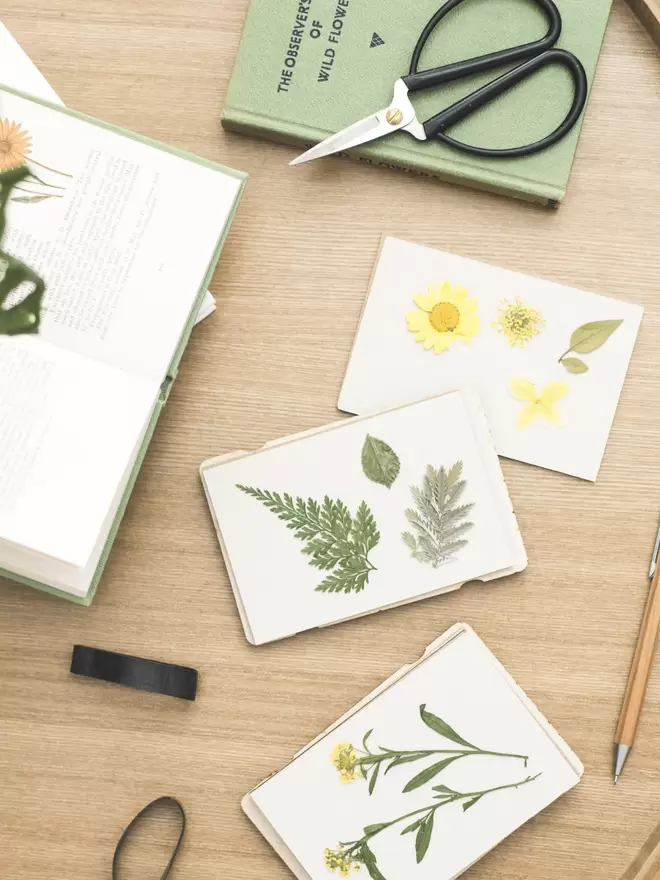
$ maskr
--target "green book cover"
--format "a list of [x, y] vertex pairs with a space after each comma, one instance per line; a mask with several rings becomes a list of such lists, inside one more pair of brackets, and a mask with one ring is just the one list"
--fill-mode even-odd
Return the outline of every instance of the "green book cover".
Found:
[[[223, 125], [231, 130], [308, 147], [357, 120], [390, 104], [394, 80], [408, 73], [412, 51], [424, 26], [440, 6], [439, 0], [416, 0], [415, 4], [379, 0], [252, 0], [224, 110]], [[351, 152], [352, 158], [544, 203], [560, 202], [565, 195], [580, 131], [580, 122], [564, 140], [537, 155], [512, 159], [482, 158], [464, 154], [437, 142], [419, 142], [403, 131]], [[572, 81], [566, 69], [553, 64], [450, 130], [452, 137], [481, 146], [500, 148], [534, 142], [551, 131], [566, 117], [572, 98]], [[535, 2], [513, 3], [508, 0], [466, 0], [438, 25], [424, 49], [419, 69], [426, 69], [532, 41], [541, 37], [548, 31], [545, 17]], [[583, 62], [591, 86], [612, 0], [556, 0], [564, 23], [558, 47], [573, 52]], [[500, 71], [490, 72], [412, 96], [421, 122], [493, 79]], [[304, 175], [303, 167], [290, 172]]]

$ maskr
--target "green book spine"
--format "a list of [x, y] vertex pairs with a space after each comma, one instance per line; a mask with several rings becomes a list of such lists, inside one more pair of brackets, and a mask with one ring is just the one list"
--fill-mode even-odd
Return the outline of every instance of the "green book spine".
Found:
[[[408, 72], [412, 50], [423, 28], [442, 0], [417, 0], [414, 4], [383, 0], [252, 0], [224, 109], [223, 125], [230, 130], [307, 147], [391, 102], [393, 81]], [[464, 154], [435, 141], [419, 142], [403, 131], [351, 152], [351, 158], [548, 204], [560, 202], [565, 194], [582, 123], [578, 124], [566, 139], [541, 153], [518, 159], [481, 158]], [[553, 130], [566, 115], [572, 98], [572, 80], [562, 67], [550, 66], [451, 129], [452, 136], [469, 143], [498, 148], [533, 142]], [[486, 3], [468, 0], [446, 17], [434, 31], [422, 55], [421, 68], [429, 68], [537, 39], [547, 31], [544, 16], [534, 3], [511, 4], [510, 0], [490, 0]], [[592, 83], [612, 0], [556, 0], [563, 18], [563, 32], [558, 46], [570, 50], [580, 58]], [[413, 96], [419, 120], [423, 121], [495, 77], [495, 71]], [[306, 173], [300, 167], [290, 173]]]

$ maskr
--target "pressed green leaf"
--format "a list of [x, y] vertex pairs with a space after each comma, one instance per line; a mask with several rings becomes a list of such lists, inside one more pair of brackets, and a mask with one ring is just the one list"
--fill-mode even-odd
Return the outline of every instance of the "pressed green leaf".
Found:
[[387, 880], [378, 868], [376, 857], [373, 853], [365, 842], [360, 851], [360, 858], [367, 870], [372, 880]]
[[28, 196], [18, 197], [12, 197], [11, 201], [21, 203], [34, 203], [44, 201], [55, 196], [50, 195], [46, 195], [43, 194], [39, 195]]
[[386, 823], [379, 823], [366, 826], [363, 830], [365, 835], [372, 835], [376, 834], [389, 826], [390, 823], [384, 822]]
[[477, 796], [463, 804], [463, 811], [466, 811], [475, 805], [480, 801], [484, 794]]
[[446, 487], [447, 491], [452, 490], [460, 478], [463, 466], [463, 461], [458, 461], [448, 471], [446, 481]]
[[392, 769], [398, 766], [408, 763], [414, 762], [418, 760], [422, 757], [424, 757], [424, 753], [414, 753], [410, 755], [401, 756], [393, 760], [386, 769], [383, 775], [385, 775]]
[[454, 790], [443, 784], [433, 787], [433, 790], [439, 792], [443, 794], [453, 795], [457, 795], [459, 793]]
[[444, 721], [426, 710], [426, 704], [420, 705], [420, 714], [423, 721], [428, 727], [447, 739], [475, 750], [477, 747], [465, 740]]
[[362, 452], [362, 467], [366, 476], [372, 481], [390, 488], [400, 473], [400, 461], [398, 456], [388, 444], [381, 440], [368, 434], [364, 442]]
[[402, 830], [401, 835], [406, 835], [404, 834], [410, 833], [418, 829], [423, 822], [425, 821], [425, 817], [421, 817], [406, 827]]
[[560, 362], [570, 373], [577, 374], [587, 373], [588, 367], [582, 360], [577, 358], [568, 357], [566, 358], [562, 358]]
[[416, 860], [418, 864], [423, 860], [428, 850], [432, 835], [434, 818], [434, 813], [431, 812], [428, 817], [418, 829], [416, 839]]
[[376, 783], [380, 770], [380, 765], [381, 767], [380, 761], [376, 766], [372, 773], [368, 788], [369, 795], [372, 795], [375, 788]]
[[404, 788], [402, 792], [407, 793], [416, 789], [424, 785], [433, 779], [441, 772], [455, 761], [465, 756], [463, 755], [454, 755], [438, 762], [423, 770], [410, 780]]
[[363, 747], [366, 752], [370, 751], [369, 750], [367, 744], [368, 740], [373, 733], [373, 729], [370, 729], [364, 736], [362, 742]]
[[617, 320], [605, 320], [583, 324], [574, 331], [571, 337], [571, 350], [578, 353], [589, 353], [594, 351], [603, 345], [616, 329], [623, 323], [623, 319]]

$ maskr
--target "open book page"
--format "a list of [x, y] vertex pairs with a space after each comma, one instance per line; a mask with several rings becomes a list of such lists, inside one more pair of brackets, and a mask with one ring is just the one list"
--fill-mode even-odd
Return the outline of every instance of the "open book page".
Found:
[[52, 345], [38, 337], [0, 337], [0, 539], [81, 568], [88, 564], [129, 462], [134, 458], [136, 445], [149, 420], [160, 386]]
[[[474, 633], [467, 629], [304, 750], [291, 763], [252, 792], [249, 798], [303, 871], [296, 876], [321, 880], [328, 876], [329, 862], [350, 872], [375, 866], [387, 880], [452, 880], [518, 828], [579, 782], [582, 768], [570, 749], [554, 732]], [[407, 833], [401, 833], [416, 821], [420, 823]], [[387, 749], [397, 753], [387, 758]]]
[[[3, 24], [0, 22], [0, 82], [12, 88], [29, 94], [46, 101], [56, 104], [64, 104], [50, 84], [20, 45]], [[215, 301], [212, 295], [207, 290], [197, 317], [197, 322], [201, 321], [215, 310]]]
[[[422, 597], [513, 567], [517, 562], [508, 534], [516, 521], [495, 496], [461, 391], [364, 419], [346, 420], [326, 428], [203, 468], [203, 478], [232, 582], [239, 595], [255, 643], [262, 643]], [[331, 537], [336, 527], [343, 537], [335, 546]], [[428, 485], [429, 468], [433, 471], [434, 489]]]
[[46, 283], [45, 311], [40, 334], [47, 341], [142, 377], [162, 382], [216, 251], [220, 236], [230, 217], [242, 181], [218, 169], [194, 162], [14, 94], [0, 86], [0, 116], [21, 124], [30, 139], [26, 157], [33, 177], [23, 182], [10, 204], [3, 248], [38, 272]]

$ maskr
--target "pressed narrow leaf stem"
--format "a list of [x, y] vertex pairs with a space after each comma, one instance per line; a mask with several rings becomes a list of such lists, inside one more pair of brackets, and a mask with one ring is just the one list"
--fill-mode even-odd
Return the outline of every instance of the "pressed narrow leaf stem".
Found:
[[63, 172], [48, 166], [41, 163], [31, 157], [28, 157], [27, 162], [36, 165], [46, 170], [56, 174], [70, 178], [73, 178], [73, 175], [65, 172]]

